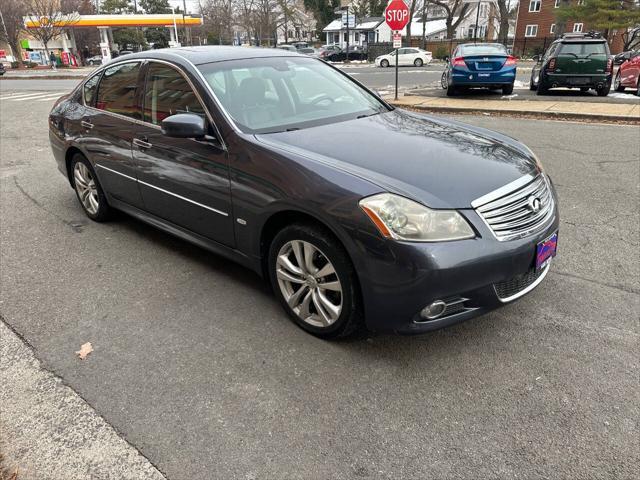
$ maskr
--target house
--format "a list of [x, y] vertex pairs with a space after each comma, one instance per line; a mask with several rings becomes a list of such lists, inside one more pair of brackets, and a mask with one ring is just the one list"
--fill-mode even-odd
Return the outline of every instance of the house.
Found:
[[[579, 18], [569, 20], [562, 24], [556, 19], [557, 12], [561, 5], [568, 2], [580, 4], [583, 0], [521, 0], [519, 4], [514, 45], [514, 52], [531, 53], [541, 53], [556, 38], [565, 33], [579, 33], [591, 31], [589, 25]], [[619, 53], [622, 48], [622, 32], [612, 31], [609, 35], [609, 42], [612, 53]]]

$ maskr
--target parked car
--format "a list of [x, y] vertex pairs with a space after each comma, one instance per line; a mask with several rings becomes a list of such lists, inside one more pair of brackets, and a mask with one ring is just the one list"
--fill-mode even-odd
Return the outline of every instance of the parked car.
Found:
[[614, 87], [617, 92], [622, 92], [627, 88], [635, 89], [636, 95], [640, 97], [640, 50], [634, 50], [619, 68], [614, 81]]
[[297, 49], [297, 52], [303, 54], [310, 56], [316, 56], [316, 49], [310, 47], [304, 48], [305, 47]]
[[[347, 51], [339, 48], [334, 48], [336, 49], [327, 50], [325, 54], [319, 58], [331, 62], [342, 62], [346, 60], [347, 56]], [[348, 59], [361, 61], [367, 59], [367, 52], [365, 48], [361, 46], [355, 45], [349, 47]]]
[[0, 76], [4, 75], [6, 72], [5, 67], [3, 63], [0, 63]]
[[282, 45], [278, 45], [277, 48], [282, 50], [294, 52], [297, 52], [297, 48], [292, 45], [284, 44], [280, 44]]
[[458, 45], [452, 53], [451, 58], [447, 58], [445, 70], [442, 77], [442, 87], [446, 89], [448, 96], [453, 96], [461, 90], [476, 88], [502, 89], [504, 95], [512, 94], [516, 77], [517, 64], [516, 58], [509, 54], [504, 45], [495, 43], [483, 43], [481, 44], [466, 44]]
[[[417, 48], [400, 48], [398, 51], [398, 66], [404, 66], [413, 65], [417, 67], [420, 67], [431, 62], [433, 57], [431, 52]], [[387, 54], [379, 56], [375, 59], [375, 65], [379, 67], [388, 67], [396, 64], [396, 52], [395, 50]]]
[[309, 48], [309, 44], [308, 42], [301, 41], [297, 42], [294, 42], [290, 44], [296, 48], [296, 49]]
[[[49, 114], [49, 136], [58, 168], [68, 180], [88, 218], [98, 222], [106, 221], [115, 209], [245, 265], [266, 278], [287, 314], [303, 329], [322, 338], [345, 337], [365, 329], [409, 334], [430, 331], [478, 316], [527, 294], [545, 278], [556, 249], [559, 220], [555, 190], [535, 155], [527, 147], [504, 135], [454, 121], [393, 108], [353, 79], [323, 62], [279, 49], [220, 47], [191, 47], [135, 53], [102, 66], [68, 94], [58, 100]], [[91, 248], [73, 254], [91, 256]]]
[[536, 91], [539, 96], [547, 93], [549, 89], [559, 87], [578, 88], [585, 93], [594, 88], [599, 96], [607, 96], [611, 88], [613, 68], [613, 62], [606, 39], [594, 33], [585, 34], [566, 34], [561, 38], [553, 42], [542, 57], [533, 57], [537, 62], [532, 71], [530, 81], [530, 89]]
[[629, 51], [622, 52], [614, 56], [614, 65], [620, 65], [626, 61], [630, 59], [630, 57], [634, 54], [634, 50], [627, 50]]
[[97, 56], [93, 56], [86, 59], [86, 63], [91, 66], [95, 66], [103, 64], [102, 63], [102, 56], [100, 55], [95, 55]]

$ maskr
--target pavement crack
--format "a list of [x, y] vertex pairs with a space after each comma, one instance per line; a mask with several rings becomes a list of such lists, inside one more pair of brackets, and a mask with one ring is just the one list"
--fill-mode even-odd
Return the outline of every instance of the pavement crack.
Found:
[[615, 284], [608, 283], [578, 275], [565, 272], [552, 271], [551, 273], [557, 275], [576, 279], [585, 281], [596, 284], [602, 286], [614, 289], [637, 295], [640, 295], [640, 289], [629, 287], [623, 285]]
[[15, 176], [13, 178], [16, 187], [22, 194], [26, 198], [32, 203], [45, 212], [60, 221], [64, 224], [68, 226], [77, 233], [81, 233], [84, 225], [82, 222], [72, 222], [65, 219], [61, 217], [57, 214], [48, 209], [40, 202], [28, 193], [20, 184]]

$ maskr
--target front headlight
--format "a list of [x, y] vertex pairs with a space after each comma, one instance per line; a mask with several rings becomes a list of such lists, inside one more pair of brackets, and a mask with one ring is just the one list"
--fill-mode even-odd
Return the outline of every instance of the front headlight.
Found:
[[475, 233], [466, 220], [456, 210], [435, 210], [398, 195], [386, 193], [382, 193], [360, 200], [359, 205], [374, 223], [383, 236], [400, 240], [422, 242], [430, 242], [466, 239], [475, 237]]

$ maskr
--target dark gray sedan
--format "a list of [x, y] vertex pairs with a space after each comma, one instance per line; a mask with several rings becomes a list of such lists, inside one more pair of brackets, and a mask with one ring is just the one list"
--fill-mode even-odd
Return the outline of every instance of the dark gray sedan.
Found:
[[523, 296], [542, 281], [556, 252], [559, 218], [553, 185], [530, 149], [504, 135], [455, 122], [395, 109], [353, 79], [321, 61], [283, 50], [224, 47], [192, 47], [131, 54], [105, 65], [55, 105], [49, 118], [51, 144], [59, 169], [67, 177], [88, 217], [103, 222], [116, 209], [244, 265], [267, 278], [287, 313], [300, 327], [322, 338], [346, 337], [366, 330], [420, 333], [467, 320]]

